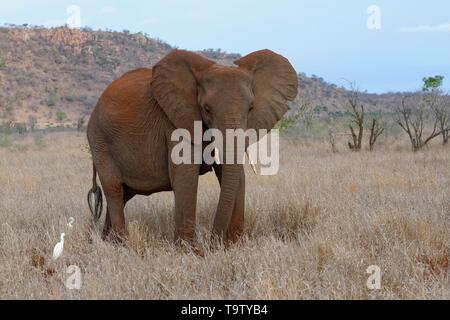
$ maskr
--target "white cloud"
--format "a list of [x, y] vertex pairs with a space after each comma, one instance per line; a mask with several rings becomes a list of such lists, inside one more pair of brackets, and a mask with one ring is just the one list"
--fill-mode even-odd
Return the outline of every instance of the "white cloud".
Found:
[[139, 25], [144, 26], [153, 26], [159, 24], [159, 20], [155, 18], [156, 19], [152, 18], [150, 18], [145, 20], [144, 20], [139, 23]]
[[450, 23], [444, 23], [446, 24], [434, 25], [421, 25], [413, 27], [403, 27], [399, 29], [400, 32], [407, 33], [450, 33]]
[[101, 8], [100, 13], [100, 15], [113, 15], [119, 13], [119, 9], [115, 7], [110, 6], [106, 6], [106, 7]]

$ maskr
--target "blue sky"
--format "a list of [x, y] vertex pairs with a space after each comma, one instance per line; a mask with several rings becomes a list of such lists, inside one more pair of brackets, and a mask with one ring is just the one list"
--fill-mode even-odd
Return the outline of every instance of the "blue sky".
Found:
[[[65, 23], [69, 15], [66, 11], [69, 5], [78, 5], [81, 10], [81, 25], [98, 29], [129, 30], [133, 32], [142, 31], [178, 47], [188, 49], [220, 48], [229, 52], [247, 53], [264, 48], [268, 48], [284, 55], [290, 60], [298, 71], [317, 75], [337, 85], [346, 85], [345, 79], [357, 82], [360, 88], [372, 92], [380, 92], [418, 89], [424, 76], [440, 74], [446, 76], [445, 87], [450, 90], [450, 2], [441, 0], [398, 0], [394, 1], [380, 0], [274, 0], [270, 1], [246, 0], [205, 1], [197, 0], [151, 0], [145, 2], [141, 0], [42, 0], [38, 1], [24, 0], [1, 0], [0, 24], [9, 23], [20, 24], [24, 23], [52, 26]], [[381, 9], [381, 30], [371, 30], [367, 29], [367, 21], [370, 17], [366, 9], [373, 4]]]

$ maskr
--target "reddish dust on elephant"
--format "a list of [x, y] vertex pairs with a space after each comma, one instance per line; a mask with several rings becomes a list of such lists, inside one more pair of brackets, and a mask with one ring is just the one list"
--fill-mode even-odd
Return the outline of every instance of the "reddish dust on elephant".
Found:
[[[140, 69], [129, 72], [109, 85], [100, 98], [90, 118], [87, 134], [93, 160], [93, 187], [88, 196], [91, 211], [96, 222], [100, 217], [102, 210], [102, 192], [97, 183], [97, 173], [101, 183], [107, 204], [103, 238], [121, 242], [127, 235], [124, 213], [125, 204], [136, 195], [147, 195], [164, 191], [173, 191], [175, 198], [175, 241], [194, 245], [197, 195], [199, 176], [213, 170], [220, 184], [220, 195], [212, 232], [214, 238], [230, 244], [238, 241], [243, 232], [245, 204], [245, 177], [243, 164], [173, 164], [170, 155], [176, 143], [170, 140], [173, 130], [184, 128], [193, 136], [195, 121], [202, 121], [204, 129], [217, 129], [223, 132], [228, 129], [262, 129], [271, 130], [288, 110], [287, 103], [297, 96], [298, 81], [297, 74], [287, 59], [269, 50], [257, 51], [237, 60], [232, 67], [222, 66], [195, 53], [175, 49], [151, 69]], [[90, 203], [94, 194], [95, 204]]]

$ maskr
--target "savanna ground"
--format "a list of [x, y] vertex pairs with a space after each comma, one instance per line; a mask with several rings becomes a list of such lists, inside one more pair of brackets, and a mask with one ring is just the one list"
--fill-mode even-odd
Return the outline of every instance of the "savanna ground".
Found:
[[[272, 177], [255, 176], [247, 167], [246, 231], [244, 243], [226, 250], [207, 251], [203, 258], [182, 251], [172, 244], [173, 228], [173, 194], [167, 193], [133, 199], [126, 208], [129, 237], [126, 247], [118, 247], [100, 240], [99, 234], [95, 234], [91, 243], [87, 235], [90, 217], [85, 198], [91, 183], [91, 158], [85, 149], [85, 136], [81, 133], [54, 133], [36, 138], [14, 138], [10, 146], [0, 149], [0, 298], [51, 299], [210, 299], [384, 299], [389, 298], [450, 299], [448, 261], [450, 242], [450, 148], [436, 144], [413, 155], [406, 141], [382, 141], [375, 152], [350, 153], [342, 146], [339, 154], [332, 154], [327, 143], [290, 139], [282, 142], [280, 173]], [[198, 231], [200, 240], [209, 231], [218, 199], [218, 185], [212, 173], [200, 179], [198, 206]], [[65, 266], [77, 264], [82, 270], [82, 290], [69, 290], [64, 286]], [[368, 289], [366, 268], [376, 264], [382, 269], [382, 289], [373, 291]], [[51, 258], [52, 251], [62, 232], [67, 232], [63, 256], [54, 263]], [[69, 216], [76, 219], [72, 231], [67, 227]]]

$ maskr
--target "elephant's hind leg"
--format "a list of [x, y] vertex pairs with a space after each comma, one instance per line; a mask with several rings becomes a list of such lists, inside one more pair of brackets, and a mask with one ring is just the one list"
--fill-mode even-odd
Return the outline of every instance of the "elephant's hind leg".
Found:
[[102, 238], [104, 239], [121, 242], [126, 238], [126, 232], [124, 212], [124, 204], [125, 206], [123, 185], [111, 169], [111, 167], [101, 166], [97, 166], [99, 176], [107, 202], [107, 210], [104, 229], [103, 230]]
[[[103, 230], [102, 237], [104, 240], [109, 238], [112, 230], [112, 225], [109, 210], [109, 208], [107, 208], [106, 215], [105, 224]], [[135, 195], [136, 194], [132, 193], [125, 188], [123, 197], [124, 205], [125, 206], [128, 201], [132, 199]]]
[[102, 234], [102, 239], [105, 240], [108, 238], [111, 232], [111, 228], [112, 228], [110, 216], [109, 212], [109, 208], [107, 206], [105, 222]]

